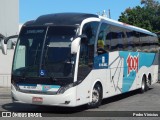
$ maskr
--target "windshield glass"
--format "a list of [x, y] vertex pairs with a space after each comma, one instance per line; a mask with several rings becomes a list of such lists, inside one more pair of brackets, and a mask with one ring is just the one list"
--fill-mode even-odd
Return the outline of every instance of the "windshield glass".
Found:
[[71, 42], [75, 36], [76, 34], [76, 28], [74, 27], [54, 26], [56, 27], [51, 27], [48, 29], [48, 33], [47, 33], [45, 45], [43, 55], [42, 68], [40, 69], [43, 69], [47, 71], [48, 75], [54, 77], [58, 78], [65, 77], [72, 77], [73, 73], [72, 69], [74, 64], [75, 58], [75, 56], [71, 54]]
[[21, 32], [19, 38], [16, 49], [15, 54], [13, 65], [13, 75], [19, 76], [30, 77], [42, 77], [40, 76], [47, 77], [57, 78], [68, 77], [73, 77], [74, 65], [75, 57], [76, 56], [71, 54], [71, 42], [75, 36], [78, 29], [74, 26], [53, 26], [49, 27], [24, 27]]

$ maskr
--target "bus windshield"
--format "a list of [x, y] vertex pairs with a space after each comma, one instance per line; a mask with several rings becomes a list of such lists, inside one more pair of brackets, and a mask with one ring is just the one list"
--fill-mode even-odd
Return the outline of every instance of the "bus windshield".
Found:
[[13, 65], [13, 75], [17, 76], [30, 77], [41, 77], [62, 78], [73, 78], [74, 65], [75, 61], [75, 55], [71, 55], [71, 42], [75, 36], [77, 31], [77, 27], [73, 26], [52, 26], [48, 27], [47, 26], [43, 27], [23, 27], [19, 37], [15, 53]]

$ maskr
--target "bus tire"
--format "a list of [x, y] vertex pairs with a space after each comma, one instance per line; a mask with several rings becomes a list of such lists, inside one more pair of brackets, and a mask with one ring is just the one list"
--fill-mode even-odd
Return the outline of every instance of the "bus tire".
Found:
[[148, 88], [146, 77], [143, 77], [142, 80], [140, 91], [142, 93], [143, 93], [148, 90], [149, 86]]
[[89, 104], [88, 102], [88, 108], [97, 108], [101, 105], [102, 99], [102, 88], [100, 84], [95, 84], [95, 85], [92, 91], [92, 100]]
[[152, 82], [152, 78], [151, 74], [149, 74], [147, 82], [148, 90]]

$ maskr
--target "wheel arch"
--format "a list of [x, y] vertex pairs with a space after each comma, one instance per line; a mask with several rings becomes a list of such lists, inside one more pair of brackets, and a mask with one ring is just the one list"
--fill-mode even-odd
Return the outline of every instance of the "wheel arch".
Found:
[[103, 86], [101, 81], [99, 80], [101, 79], [96, 79], [98, 80], [94, 81], [91, 87], [90, 96], [90, 103], [92, 100], [92, 92], [95, 85], [98, 84], [101, 86], [102, 92], [102, 100], [103, 98]]

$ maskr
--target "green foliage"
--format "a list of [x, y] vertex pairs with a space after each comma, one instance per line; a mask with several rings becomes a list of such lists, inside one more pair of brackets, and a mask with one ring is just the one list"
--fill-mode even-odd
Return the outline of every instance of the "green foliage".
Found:
[[120, 18], [119, 16], [119, 21], [129, 24], [143, 28], [149, 30], [153, 32], [157, 32], [160, 31], [160, 3], [158, 1], [154, 0], [141, 0], [142, 8], [141, 6], [137, 6], [133, 8], [128, 8], [122, 13], [121, 14]]

